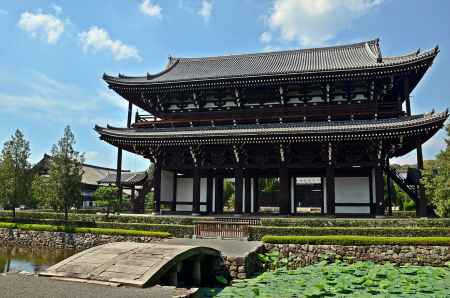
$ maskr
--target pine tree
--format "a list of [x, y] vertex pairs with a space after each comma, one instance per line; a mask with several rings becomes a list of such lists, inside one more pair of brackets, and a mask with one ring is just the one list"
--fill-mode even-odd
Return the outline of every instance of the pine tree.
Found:
[[0, 201], [3, 206], [12, 210], [13, 218], [15, 218], [15, 209], [21, 204], [28, 202], [31, 198], [31, 166], [28, 160], [30, 156], [30, 149], [29, 142], [24, 137], [23, 133], [18, 128], [10, 140], [5, 143], [0, 156]]
[[80, 207], [82, 203], [81, 188], [82, 171], [83, 155], [76, 151], [73, 147], [75, 143], [75, 138], [69, 126], [67, 126], [64, 131], [64, 135], [52, 149], [52, 161], [49, 173], [51, 183], [55, 188], [56, 200], [55, 204], [58, 209], [64, 211], [65, 216], [65, 220], [67, 223], [69, 207]]

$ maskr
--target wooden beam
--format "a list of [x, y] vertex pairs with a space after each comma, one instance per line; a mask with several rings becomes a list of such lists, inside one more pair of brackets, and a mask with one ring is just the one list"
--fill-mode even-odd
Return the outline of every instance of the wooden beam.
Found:
[[223, 212], [223, 207], [224, 203], [223, 196], [223, 192], [224, 178], [221, 176], [216, 176], [215, 179], [215, 190], [214, 188], [215, 194], [215, 213], [218, 214], [222, 214]]
[[335, 171], [334, 166], [330, 165], [326, 168], [326, 188], [327, 208], [327, 214], [330, 215], [335, 215]]
[[375, 215], [378, 216], [384, 216], [385, 212], [384, 195], [384, 187], [383, 174], [382, 167], [378, 165], [375, 168], [375, 205], [376, 203], [375, 211]]
[[247, 176], [245, 179], [245, 200], [244, 213], [251, 213], [251, 186], [252, 188], [251, 182], [251, 178]]

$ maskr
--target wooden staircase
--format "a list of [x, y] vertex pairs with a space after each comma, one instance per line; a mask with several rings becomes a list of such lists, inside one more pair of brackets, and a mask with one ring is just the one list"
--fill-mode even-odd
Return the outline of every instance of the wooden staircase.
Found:
[[418, 197], [418, 185], [413, 183], [408, 179], [403, 178], [398, 171], [394, 168], [390, 167], [386, 167], [385, 169], [385, 173], [402, 189], [405, 193], [407, 193], [409, 197], [417, 203]]

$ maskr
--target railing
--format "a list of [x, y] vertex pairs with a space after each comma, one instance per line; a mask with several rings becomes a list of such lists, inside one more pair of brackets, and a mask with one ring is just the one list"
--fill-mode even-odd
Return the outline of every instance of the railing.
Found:
[[386, 174], [393, 180], [395, 181], [397, 185], [402, 188], [402, 190], [406, 192], [410, 197], [412, 199], [415, 201], [417, 200], [417, 186], [410, 183], [400, 175], [396, 169], [390, 167], [386, 167], [385, 170]]
[[215, 221], [227, 222], [240, 223], [244, 223], [250, 225], [261, 225], [261, 219], [259, 218], [255, 218], [237, 217], [214, 217]]
[[240, 239], [247, 239], [249, 235], [249, 224], [245, 223], [236, 222], [220, 221], [200, 221], [195, 223], [195, 233], [196, 237], [201, 238], [217, 238]]

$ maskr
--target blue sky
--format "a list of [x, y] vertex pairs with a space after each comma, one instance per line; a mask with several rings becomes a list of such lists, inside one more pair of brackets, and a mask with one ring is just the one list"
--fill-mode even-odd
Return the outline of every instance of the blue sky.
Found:
[[[106, 166], [115, 166], [116, 150], [100, 140], [93, 130], [94, 124], [124, 126], [126, 117], [126, 102], [109, 90], [101, 79], [103, 73], [145, 74], [159, 71], [166, 65], [168, 56], [202, 56], [312, 47], [353, 42], [380, 37], [383, 55], [397, 55], [420, 48], [424, 50], [439, 44], [441, 52], [435, 62], [413, 94], [412, 105], [413, 113], [445, 110], [450, 104], [450, 89], [448, 85], [450, 73], [450, 1], [382, 0], [189, 0], [65, 1], [14, 0], [0, 2], [0, 121], [0, 143], [5, 142], [18, 127], [31, 142], [32, 161], [37, 162], [46, 153], [62, 134], [65, 125], [70, 124], [77, 138], [77, 149], [85, 153], [88, 162]], [[444, 147], [445, 132], [441, 132], [423, 146], [425, 158], [431, 158]], [[124, 167], [133, 170], [142, 170], [148, 166], [148, 161], [126, 153]], [[414, 162], [414, 153], [397, 160], [399, 162]]]

